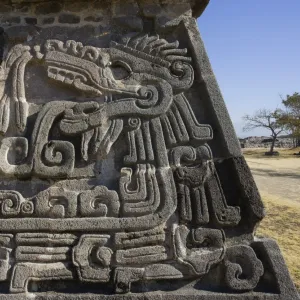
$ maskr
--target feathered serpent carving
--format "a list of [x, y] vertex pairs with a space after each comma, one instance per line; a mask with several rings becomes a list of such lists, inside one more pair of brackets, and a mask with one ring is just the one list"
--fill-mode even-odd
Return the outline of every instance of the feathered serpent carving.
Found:
[[111, 47], [120, 49], [126, 52], [132, 53], [142, 53], [147, 55], [147, 58], [155, 58], [164, 65], [170, 66], [171, 63], [175, 61], [180, 61], [191, 62], [191, 58], [186, 56], [187, 52], [186, 48], [182, 49], [178, 49], [180, 43], [177, 41], [170, 43], [164, 39], [160, 39], [159, 35], [152, 36], [146, 35], [139, 35], [126, 39], [124, 43], [111, 42]]
[[[11, 108], [14, 107], [15, 124], [20, 132], [25, 131], [28, 112], [28, 105], [26, 98], [24, 76], [27, 63], [34, 58], [42, 61], [47, 67], [49, 77], [55, 80], [74, 87], [84, 92], [99, 96], [109, 96], [113, 93], [120, 95], [124, 93], [140, 97], [141, 86], [145, 85], [145, 78], [156, 78], [157, 85], [159, 77], [173, 87], [173, 93], [179, 93], [188, 88], [193, 83], [193, 70], [190, 64], [191, 58], [187, 56], [187, 49], [179, 49], [178, 41], [170, 43], [157, 35], [151, 36], [144, 34], [125, 39], [125, 43], [111, 42], [111, 47], [103, 49], [91, 46], [83, 46], [81, 42], [71, 41], [47, 40], [44, 44], [31, 47], [27, 45], [16, 45], [9, 52], [1, 67], [1, 77], [3, 84], [0, 97], [0, 133], [5, 134], [9, 127], [11, 115]], [[113, 50], [120, 51], [116, 54], [122, 59], [127, 54], [131, 55], [127, 60], [131, 74], [135, 74], [134, 79], [136, 83], [115, 79], [111, 71], [111, 65], [115, 58]], [[141, 59], [140, 64], [133, 67], [129, 65], [134, 63], [134, 59]], [[162, 66], [159, 70], [154, 66]], [[139, 83], [139, 77], [144, 79]], [[11, 101], [15, 105], [11, 106]]]

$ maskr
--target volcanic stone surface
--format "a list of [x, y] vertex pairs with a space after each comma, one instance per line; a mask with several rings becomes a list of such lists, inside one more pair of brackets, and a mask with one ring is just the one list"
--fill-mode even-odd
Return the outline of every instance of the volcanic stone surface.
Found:
[[196, 20], [204, 10], [209, 0], [163, 0], [81, 1], [3, 0], [0, 5], [0, 134], [0, 300], [34, 299], [39, 300], [161, 299], [222, 300], [236, 299], [277, 300], [299, 299], [275, 240], [254, 238], [254, 230], [264, 216], [264, 208], [250, 171], [241, 153], [240, 147], [198, 31]]

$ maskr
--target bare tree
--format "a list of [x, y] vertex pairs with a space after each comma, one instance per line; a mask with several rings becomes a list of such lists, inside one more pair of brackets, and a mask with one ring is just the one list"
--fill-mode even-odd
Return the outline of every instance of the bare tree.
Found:
[[281, 110], [277, 109], [273, 111], [265, 109], [261, 109], [257, 111], [252, 115], [246, 115], [242, 118], [246, 122], [243, 131], [250, 131], [256, 128], [264, 128], [270, 130], [272, 140], [270, 148], [270, 154], [273, 155], [274, 153], [274, 149], [276, 140], [279, 134], [285, 131], [285, 127], [280, 120], [282, 114]]

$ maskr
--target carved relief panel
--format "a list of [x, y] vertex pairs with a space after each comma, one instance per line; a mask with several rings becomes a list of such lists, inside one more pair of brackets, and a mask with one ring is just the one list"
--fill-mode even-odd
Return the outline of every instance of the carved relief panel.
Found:
[[[157, 34], [144, 30], [140, 33], [132, 32], [110, 36], [110, 42], [104, 47], [65, 38], [60, 39], [58, 34], [53, 38], [42, 37], [21, 43], [15, 43], [7, 50], [0, 69], [1, 88], [0, 111], [0, 180], [0, 280], [7, 294], [18, 296], [29, 292], [56, 291], [91, 291], [97, 295], [164, 291], [177, 291], [179, 281], [189, 283], [203, 279], [212, 282], [215, 273], [222, 274], [222, 288], [234, 293], [255, 290], [264, 274], [264, 266], [254, 250], [252, 232], [254, 227], [264, 214], [260, 199], [251, 201], [234, 186], [230, 187], [238, 197], [232, 197], [225, 183], [217, 140], [222, 134], [216, 122], [206, 113], [210, 109], [195, 97], [201, 77], [192, 46], [183, 38], [181, 42], [176, 32]], [[244, 217], [250, 214], [249, 223]]]
[[[207, 143], [214, 137], [211, 125], [199, 123], [185, 94], [194, 82], [194, 70], [186, 49], [181, 48], [178, 41], [170, 42], [156, 35], [142, 34], [125, 39], [124, 43], [111, 42], [110, 48], [97, 48], [74, 41], [47, 40], [41, 44], [31, 46], [18, 44], [10, 50], [2, 66], [2, 73], [8, 78], [2, 95], [0, 120], [3, 137], [0, 149], [0, 170], [3, 175], [21, 180], [29, 179], [50, 180], [54, 183], [48, 188], [29, 198], [14, 190], [0, 190], [2, 223], [5, 230], [15, 232], [26, 230], [27, 234], [16, 234], [16, 262], [13, 266], [10, 288], [11, 293], [26, 292], [29, 278], [48, 279], [74, 279], [69, 264], [76, 269], [80, 281], [95, 282], [114, 282], [116, 293], [130, 292], [131, 283], [138, 281], [198, 277], [209, 272], [210, 268], [224, 259], [226, 238], [221, 226], [236, 226], [241, 219], [240, 208], [228, 205], [214, 166], [212, 151]], [[43, 104], [37, 114], [30, 137], [25, 135], [29, 115], [30, 99], [26, 99], [25, 70], [29, 63], [42, 65], [50, 81], [74, 88], [89, 95], [89, 101], [54, 100]], [[122, 134], [125, 142], [126, 155], [117, 159], [123, 161], [119, 169], [118, 188], [114, 191], [102, 185], [95, 185], [84, 191], [57, 186], [58, 182], [86, 176], [77, 165], [77, 160], [89, 162], [106, 159]], [[15, 136], [6, 136], [11, 122], [18, 128]], [[38, 233], [50, 229], [58, 233]], [[71, 142], [75, 138], [81, 141], [76, 145]], [[4, 265], [3, 273], [9, 269]], [[262, 275], [257, 273], [256, 280]], [[47, 244], [51, 240], [52, 248]]]

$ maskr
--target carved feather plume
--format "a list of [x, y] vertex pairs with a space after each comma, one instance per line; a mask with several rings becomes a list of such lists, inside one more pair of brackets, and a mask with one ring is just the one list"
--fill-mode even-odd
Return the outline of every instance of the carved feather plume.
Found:
[[187, 52], [187, 49], [178, 49], [180, 43], [177, 41], [170, 43], [164, 39], [160, 39], [159, 35], [152, 36], [142, 34], [144, 35], [138, 35], [127, 39], [124, 44], [120, 44], [116, 42], [111, 42], [111, 47], [117, 48], [122, 50], [133, 54], [138, 55], [138, 53], [142, 53], [150, 59], [155, 59], [161, 64], [169, 67], [173, 61], [191, 62], [191, 58], [186, 56]]
[[[10, 101], [12, 100], [15, 105], [15, 122], [17, 127], [21, 132], [25, 130], [27, 120], [28, 110], [28, 104], [26, 100], [25, 91], [24, 76], [25, 72], [25, 68], [28, 62], [32, 59], [32, 55], [30, 53], [30, 46], [17, 45], [11, 49], [6, 58], [2, 63], [1, 68], [0, 80], [3, 84], [3, 93], [1, 97], [0, 104], [0, 133], [5, 134], [8, 128], [10, 120]], [[11, 80], [11, 84], [9, 87], [7, 80], [8, 76]]]

